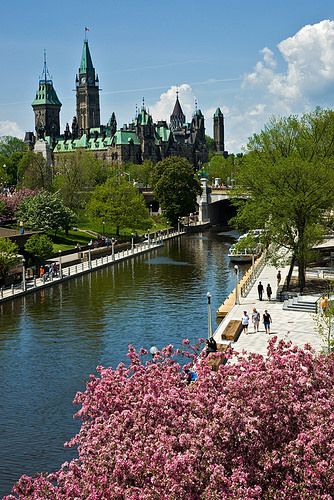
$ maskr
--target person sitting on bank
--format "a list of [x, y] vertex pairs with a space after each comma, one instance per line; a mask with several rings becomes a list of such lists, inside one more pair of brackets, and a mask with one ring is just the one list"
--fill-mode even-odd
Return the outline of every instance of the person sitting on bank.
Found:
[[211, 337], [207, 340], [206, 341], [206, 354], [208, 354], [212, 352], [217, 352], [217, 344], [214, 338], [212, 337]]

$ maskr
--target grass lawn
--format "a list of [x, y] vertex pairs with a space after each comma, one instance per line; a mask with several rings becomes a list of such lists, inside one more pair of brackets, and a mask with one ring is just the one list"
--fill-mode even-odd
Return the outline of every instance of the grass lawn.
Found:
[[[81, 221], [77, 223], [77, 229], [71, 229], [66, 236], [65, 231], [58, 231], [57, 236], [49, 235], [53, 242], [54, 248], [54, 252], [58, 252], [60, 250], [68, 250], [76, 247], [76, 245], [85, 246], [94, 237], [88, 233], [84, 232], [84, 230], [92, 231], [98, 234], [110, 237], [116, 237], [116, 227], [108, 225], [107, 223], [103, 224], [87, 220], [83, 217]], [[151, 233], [161, 230], [166, 229], [167, 224], [158, 217], [153, 216], [152, 219], [153, 224], [150, 230]], [[124, 228], [118, 238], [120, 239], [129, 240], [131, 239], [131, 234], [137, 231], [130, 228]], [[147, 232], [140, 230], [136, 232], [140, 235]]]

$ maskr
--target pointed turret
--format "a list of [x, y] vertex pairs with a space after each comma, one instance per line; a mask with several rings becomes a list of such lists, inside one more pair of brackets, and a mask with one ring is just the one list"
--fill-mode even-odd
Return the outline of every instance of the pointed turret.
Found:
[[58, 97], [54, 88], [52, 79], [49, 73], [46, 62], [46, 53], [44, 50], [44, 63], [42, 75], [40, 76], [39, 83], [39, 87], [32, 105], [35, 115], [35, 128], [38, 138], [44, 138], [44, 136], [49, 136], [54, 138], [60, 136], [60, 110], [62, 105]]
[[87, 39], [86, 41], [85, 39], [84, 42], [81, 59], [79, 71], [79, 75], [84, 74], [90, 71], [94, 71], [95, 72], [93, 65], [89, 48]]
[[87, 40], [85, 38], [83, 47], [80, 65], [78, 73], [76, 77], [76, 88], [77, 110], [77, 117], [79, 129], [86, 131], [91, 128], [98, 128], [100, 124], [99, 85], [98, 77], [95, 74], [95, 69], [93, 65], [91, 56]]
[[172, 131], [182, 128], [185, 123], [186, 118], [182, 110], [179, 100], [178, 95], [178, 91], [175, 104], [174, 109], [170, 117], [170, 127]]

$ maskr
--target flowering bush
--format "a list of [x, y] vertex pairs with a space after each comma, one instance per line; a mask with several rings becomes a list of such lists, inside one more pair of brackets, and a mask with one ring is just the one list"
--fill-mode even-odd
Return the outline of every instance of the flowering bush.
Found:
[[15, 213], [22, 201], [28, 198], [35, 196], [38, 192], [37, 190], [33, 190], [24, 188], [17, 191], [15, 191], [11, 194], [6, 196], [5, 194], [0, 194], [0, 201], [3, 205], [4, 209], [0, 216], [0, 222], [2, 222], [13, 219], [15, 217]]
[[74, 402], [82, 404], [78, 415], [82, 420], [81, 430], [68, 445], [78, 447], [79, 458], [63, 465], [57, 473], [30, 478], [24, 475], [12, 491], [15, 495], [6, 498], [43, 499], [220, 499], [331, 499], [334, 494], [334, 356], [315, 355], [309, 346], [301, 349], [272, 338], [269, 344], [267, 358], [254, 354], [243, 354], [233, 363], [220, 367], [219, 372], [212, 372], [204, 359], [197, 367], [198, 379], [189, 386], [185, 385], [183, 371], [174, 359], [171, 345], [145, 364], [141, 359], [147, 353], [129, 348], [130, 366], [119, 365], [116, 369], [98, 367], [98, 376], [91, 376], [84, 393], [78, 393]]

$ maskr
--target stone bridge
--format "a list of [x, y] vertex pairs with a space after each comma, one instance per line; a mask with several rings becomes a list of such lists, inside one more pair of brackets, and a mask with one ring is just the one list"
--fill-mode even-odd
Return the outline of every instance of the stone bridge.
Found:
[[219, 187], [209, 186], [206, 178], [201, 178], [202, 194], [196, 199], [199, 207], [199, 222], [204, 223], [210, 223], [213, 225], [226, 225], [229, 219], [235, 215], [236, 215], [236, 210], [231, 201], [233, 199], [241, 199], [240, 195], [236, 195], [234, 189], [229, 187]]

